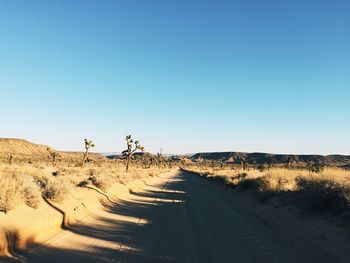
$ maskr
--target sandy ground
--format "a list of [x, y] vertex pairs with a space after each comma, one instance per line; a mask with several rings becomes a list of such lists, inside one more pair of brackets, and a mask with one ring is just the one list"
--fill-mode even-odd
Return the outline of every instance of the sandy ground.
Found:
[[1, 262], [193, 262], [350, 262], [349, 240], [345, 231], [316, 219], [310, 220], [299, 216], [292, 211], [274, 208], [270, 205], [260, 206], [249, 193], [238, 192], [200, 178], [195, 175], [178, 171], [156, 180], [150, 185], [121, 199], [107, 204], [105, 208], [79, 224], [71, 226], [43, 245], [35, 246], [28, 250], [17, 252], [17, 259], [0, 259]]

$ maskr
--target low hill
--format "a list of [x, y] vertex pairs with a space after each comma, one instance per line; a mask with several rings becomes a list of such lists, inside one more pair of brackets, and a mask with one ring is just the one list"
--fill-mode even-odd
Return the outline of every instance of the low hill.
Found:
[[[298, 163], [309, 161], [322, 161], [328, 165], [332, 165], [341, 166], [350, 165], [350, 156], [346, 155], [329, 155], [325, 156], [321, 155], [303, 155], [281, 154], [257, 153], [246, 153], [248, 162], [253, 164], [254, 160], [257, 164], [262, 164], [266, 162], [268, 156], [272, 155], [274, 159], [276, 164], [285, 164], [292, 158], [293, 162]], [[190, 157], [194, 161], [208, 160], [213, 161], [231, 162], [236, 163], [240, 163], [239, 157], [239, 152], [209, 152], [205, 153], [197, 153]]]
[[[22, 160], [41, 161], [48, 159], [48, 148], [53, 149], [50, 147], [45, 145], [35, 144], [23, 139], [7, 138], [0, 138], [0, 160], [7, 160], [11, 154], [15, 160], [20, 161]], [[74, 152], [58, 151], [61, 157], [65, 161], [74, 161], [81, 160], [84, 152]], [[91, 153], [89, 155], [91, 159], [96, 160], [107, 160], [104, 156], [98, 153]]]

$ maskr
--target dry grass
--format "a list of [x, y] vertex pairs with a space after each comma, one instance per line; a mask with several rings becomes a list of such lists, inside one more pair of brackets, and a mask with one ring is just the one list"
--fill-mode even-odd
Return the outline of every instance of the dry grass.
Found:
[[21, 174], [11, 173], [6, 174], [2, 174], [0, 177], [0, 211], [6, 212], [14, 208], [19, 205], [24, 204], [28, 205], [29, 207], [36, 208], [40, 201], [40, 193], [37, 186], [32, 178]]
[[275, 168], [265, 171], [251, 170], [247, 171], [227, 169], [220, 170], [207, 167], [194, 166], [187, 168], [191, 171], [195, 172], [204, 177], [210, 179], [223, 181], [227, 186], [237, 186], [243, 189], [253, 189], [258, 195], [263, 202], [272, 196], [287, 194], [293, 199], [292, 201], [309, 211], [329, 211], [333, 213], [340, 213], [350, 208], [350, 171], [337, 168], [326, 168], [319, 173], [312, 173], [302, 170], [289, 170], [282, 168]]
[[43, 197], [51, 201], [61, 203], [79, 187], [91, 185], [105, 192], [115, 183], [120, 183], [125, 184], [134, 180], [145, 178], [151, 176], [156, 176], [162, 173], [169, 171], [169, 169], [161, 169], [155, 168], [145, 169], [134, 167], [128, 172], [125, 171], [125, 165], [118, 163], [107, 163], [96, 165], [90, 164], [83, 168], [71, 166], [51, 167], [44, 165], [11, 165], [4, 164], [0, 165], [0, 211], [6, 212], [20, 205], [26, 205], [33, 208], [37, 208]]

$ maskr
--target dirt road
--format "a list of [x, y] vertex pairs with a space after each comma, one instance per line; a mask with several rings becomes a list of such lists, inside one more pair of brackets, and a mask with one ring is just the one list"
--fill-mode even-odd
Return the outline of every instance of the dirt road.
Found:
[[210, 183], [194, 175], [179, 171], [164, 178], [160, 178], [140, 191], [133, 193], [127, 198], [106, 206], [106, 211], [102, 211], [88, 219], [84, 224], [70, 227], [61, 234], [43, 246], [34, 250], [20, 254], [20, 260], [24, 262], [270, 262], [345, 262], [350, 260], [346, 255], [340, 255], [330, 250], [327, 243], [314, 242], [313, 238], [304, 233], [292, 233], [286, 229], [280, 229], [272, 223], [261, 218], [235, 204], [232, 191], [218, 188], [214, 183]]

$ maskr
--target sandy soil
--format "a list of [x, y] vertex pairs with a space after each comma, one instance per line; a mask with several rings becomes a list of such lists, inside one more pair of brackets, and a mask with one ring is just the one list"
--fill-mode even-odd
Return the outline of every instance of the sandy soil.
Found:
[[307, 219], [287, 209], [275, 209], [275, 204], [259, 205], [249, 193], [224, 188], [217, 184], [209, 182], [194, 175], [179, 171], [153, 181], [142, 189], [125, 196], [121, 199], [106, 203], [105, 207], [82, 222], [71, 226], [45, 244], [37, 245], [24, 251], [17, 251], [17, 259], [0, 259], [1, 262], [192, 262], [350, 262], [350, 248], [347, 235], [342, 229], [327, 224], [318, 219]]

